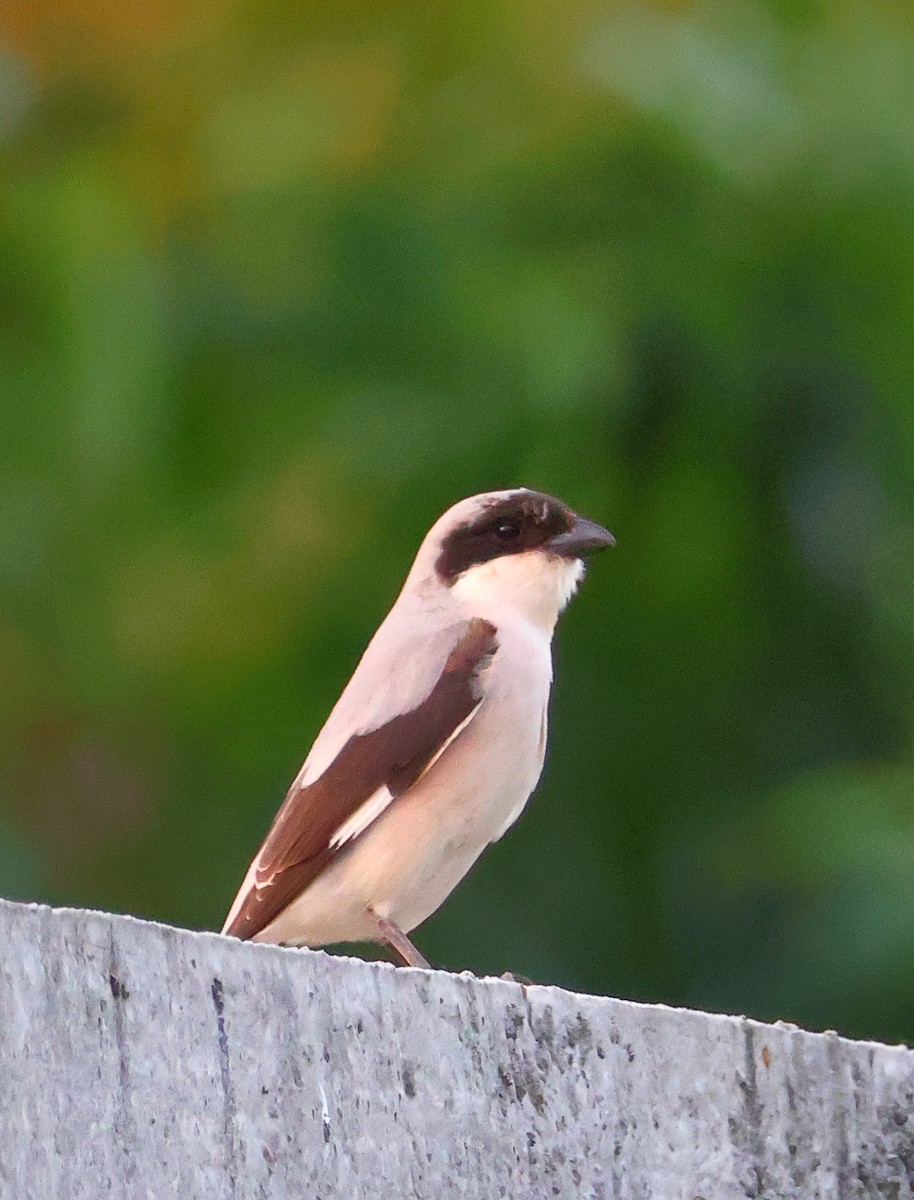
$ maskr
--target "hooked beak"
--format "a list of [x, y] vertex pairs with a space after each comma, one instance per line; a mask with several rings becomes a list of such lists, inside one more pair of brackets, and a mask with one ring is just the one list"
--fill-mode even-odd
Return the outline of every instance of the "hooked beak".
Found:
[[548, 543], [548, 548], [554, 553], [562, 557], [581, 558], [593, 551], [615, 545], [615, 538], [609, 531], [595, 522], [580, 516], [575, 516], [572, 528], [568, 531], [555, 536]]

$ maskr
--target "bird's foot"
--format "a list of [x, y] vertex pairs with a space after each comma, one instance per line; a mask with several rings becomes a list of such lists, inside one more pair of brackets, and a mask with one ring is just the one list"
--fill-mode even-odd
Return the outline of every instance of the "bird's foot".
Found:
[[373, 909], [369, 908], [368, 912], [376, 924], [381, 941], [391, 949], [401, 958], [404, 965], [423, 968], [431, 970], [431, 965], [418, 950], [403, 931], [391, 920], [376, 913]]

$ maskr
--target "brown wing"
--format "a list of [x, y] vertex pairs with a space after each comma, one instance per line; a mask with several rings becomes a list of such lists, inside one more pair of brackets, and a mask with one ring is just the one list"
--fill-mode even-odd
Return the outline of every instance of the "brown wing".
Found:
[[222, 932], [242, 938], [254, 937], [312, 882], [342, 848], [330, 843], [341, 826], [370, 798], [385, 786], [393, 797], [399, 796], [415, 783], [478, 706], [481, 696], [479, 675], [497, 650], [496, 627], [483, 619], [468, 620], [433, 690], [417, 708], [395, 717], [381, 727], [350, 738], [327, 769], [314, 782], [303, 787], [294, 783], [279, 811], [257, 858], [254, 878], [235, 916]]

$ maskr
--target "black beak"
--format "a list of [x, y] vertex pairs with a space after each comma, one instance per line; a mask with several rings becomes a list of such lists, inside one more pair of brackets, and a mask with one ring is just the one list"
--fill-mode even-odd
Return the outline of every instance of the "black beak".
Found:
[[576, 515], [571, 529], [550, 539], [548, 546], [552, 552], [562, 557], [581, 558], [593, 551], [615, 545], [615, 538], [609, 531], [595, 522]]

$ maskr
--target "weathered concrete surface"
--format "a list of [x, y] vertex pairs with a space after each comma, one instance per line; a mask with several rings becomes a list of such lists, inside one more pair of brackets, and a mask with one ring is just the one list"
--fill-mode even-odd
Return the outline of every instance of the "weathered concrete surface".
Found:
[[110, 915], [0, 903], [0, 1194], [4, 1200], [134, 1199], [425, 1200], [562, 1197], [638, 1200], [911, 1197], [914, 1174], [914, 1052], [747, 1021], [436, 973], [401, 970], [305, 952], [255, 946]]

